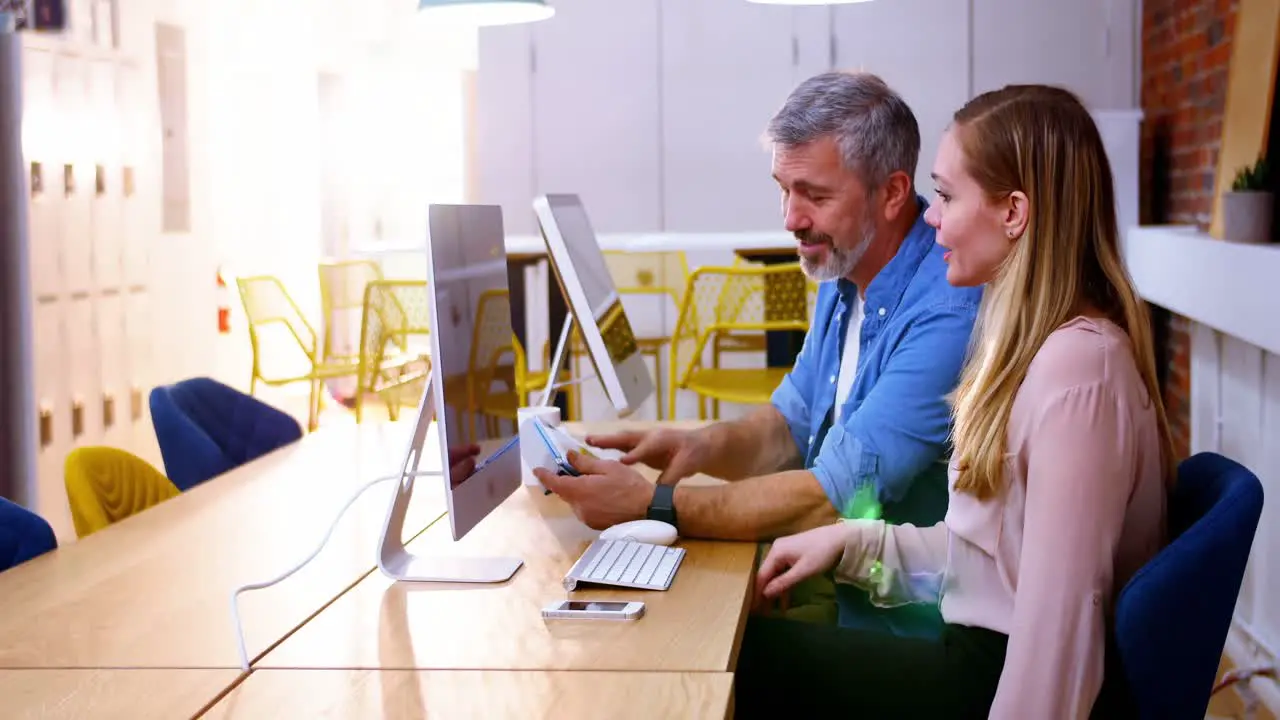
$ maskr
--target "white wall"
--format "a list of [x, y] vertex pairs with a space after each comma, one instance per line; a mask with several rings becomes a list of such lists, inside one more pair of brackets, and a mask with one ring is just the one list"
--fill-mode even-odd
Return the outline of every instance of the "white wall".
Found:
[[[1126, 242], [1125, 260], [1143, 298], [1191, 320], [1190, 373], [1191, 452], [1213, 451], [1236, 460], [1256, 474], [1263, 486], [1264, 502], [1226, 651], [1238, 668], [1276, 664], [1280, 640], [1280, 509], [1274, 498], [1280, 494], [1280, 364], [1280, 329], [1272, 311], [1280, 300], [1275, 280], [1280, 271], [1280, 247], [1236, 243], [1213, 239], [1190, 225], [1131, 229]], [[1257, 679], [1254, 688], [1273, 711], [1280, 711], [1280, 686], [1274, 680]]]
[[769, 157], [759, 140], [768, 119], [799, 80], [830, 68], [858, 68], [878, 73], [903, 94], [918, 115], [923, 147], [916, 182], [928, 193], [928, 174], [939, 137], [952, 112], [975, 93], [1018, 81], [1060, 84], [1075, 90], [1092, 110], [1124, 110], [1136, 107], [1137, 0], [975, 0], [938, 3], [931, 0], [897, 0], [825, 7], [761, 6], [738, 0], [631, 0], [607, 5], [591, 0], [557, 0], [555, 18], [533, 25], [481, 30], [478, 73], [479, 200], [501, 204], [511, 233], [526, 234], [537, 229], [528, 203], [543, 191], [581, 193], [599, 232], [774, 230], [780, 223], [776, 191], [769, 178]]

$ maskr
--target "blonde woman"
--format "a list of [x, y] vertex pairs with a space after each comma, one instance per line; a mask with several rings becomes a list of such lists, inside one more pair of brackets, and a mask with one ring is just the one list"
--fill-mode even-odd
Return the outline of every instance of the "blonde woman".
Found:
[[1166, 491], [1175, 470], [1165, 413], [1158, 393], [1148, 313], [1126, 274], [1119, 252], [1111, 170], [1097, 128], [1076, 96], [1045, 86], [1018, 86], [980, 95], [956, 113], [938, 151], [933, 172], [938, 198], [925, 215], [947, 252], [948, 282], [960, 286], [988, 285], [970, 356], [953, 400], [954, 426], [949, 508], [944, 521], [932, 527], [896, 526], [875, 520], [849, 520], [778, 540], [762, 563], [756, 583], [760, 602], [775, 601], [800, 581], [834, 567], [838, 581], [863, 588], [875, 604], [938, 603], [946, 626], [941, 642], [922, 641], [752, 616], [740, 652], [735, 702], [740, 715], [786, 713], [800, 717], [828, 708], [845, 717], [1063, 719], [1106, 716], [1121, 712], [1125, 696], [1120, 670], [1106, 655], [1110, 603], [1123, 584], [1164, 542]]

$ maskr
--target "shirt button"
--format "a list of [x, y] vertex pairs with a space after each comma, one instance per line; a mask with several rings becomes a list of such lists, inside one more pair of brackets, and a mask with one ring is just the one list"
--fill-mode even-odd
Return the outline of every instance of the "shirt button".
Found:
[[835, 383], [837, 380], [837, 376], [833, 374], [833, 375], [830, 376], [829, 381], [831, 383]]
[[812, 445], [814, 441], [816, 436], [814, 435], [810, 435], [809, 438], [809, 444]]
[[884, 307], [880, 307], [878, 311], [878, 315], [883, 317], [886, 313], [886, 309]]

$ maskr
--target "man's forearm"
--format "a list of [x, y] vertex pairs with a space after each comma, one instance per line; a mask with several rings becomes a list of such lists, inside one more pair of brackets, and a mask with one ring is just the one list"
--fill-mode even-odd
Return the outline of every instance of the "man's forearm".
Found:
[[767, 540], [835, 522], [839, 517], [815, 476], [808, 471], [796, 470], [745, 479], [739, 482], [711, 487], [696, 487], [684, 485], [677, 488], [673, 500], [681, 537], [754, 541]]
[[770, 404], [759, 408], [746, 417], [738, 420], [715, 423], [696, 432], [704, 434], [709, 447], [709, 457], [703, 472], [709, 475], [727, 480], [737, 480], [764, 475], [798, 467], [801, 459], [799, 451], [782, 414]]

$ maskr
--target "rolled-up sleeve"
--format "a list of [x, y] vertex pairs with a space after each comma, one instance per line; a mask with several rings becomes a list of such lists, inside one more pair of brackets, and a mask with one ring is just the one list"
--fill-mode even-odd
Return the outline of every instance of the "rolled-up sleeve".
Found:
[[945, 397], [955, 389], [963, 365], [976, 312], [974, 308], [962, 305], [947, 305], [927, 310], [911, 324], [885, 364], [882, 374], [857, 410], [828, 432], [812, 470], [837, 512], [849, 518], [858, 515], [855, 501], [864, 497], [863, 489], [873, 488], [879, 503], [899, 502], [907, 493], [913, 479], [931, 464], [944, 459], [950, 431], [950, 407]]

